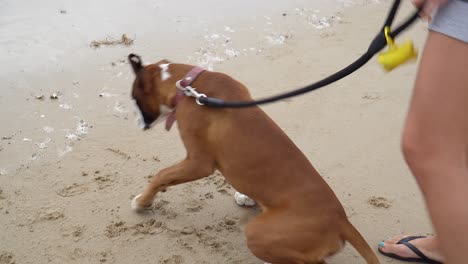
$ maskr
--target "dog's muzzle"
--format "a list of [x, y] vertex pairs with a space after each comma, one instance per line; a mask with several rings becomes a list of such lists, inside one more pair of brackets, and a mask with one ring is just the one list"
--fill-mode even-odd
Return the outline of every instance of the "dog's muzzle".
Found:
[[137, 116], [137, 124], [139, 128], [143, 130], [147, 130], [162, 122], [166, 120], [168, 116], [172, 113], [173, 109], [170, 108], [164, 105], [160, 105], [160, 112], [157, 118], [153, 118], [143, 113], [137, 103], [135, 103], [135, 113]]

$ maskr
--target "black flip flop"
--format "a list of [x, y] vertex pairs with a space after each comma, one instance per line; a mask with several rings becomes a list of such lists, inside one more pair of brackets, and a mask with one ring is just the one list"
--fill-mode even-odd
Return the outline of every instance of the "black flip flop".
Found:
[[404, 238], [397, 242], [397, 244], [403, 244], [421, 258], [405, 258], [398, 255], [392, 253], [388, 253], [381, 251], [380, 246], [378, 249], [379, 252], [384, 255], [388, 257], [403, 261], [410, 262], [415, 262], [433, 264], [442, 264], [444, 263], [433, 260], [429, 258], [425, 255], [417, 248], [412, 244], [410, 243], [409, 242], [415, 239], [424, 238], [427, 236], [410, 236], [405, 238]]

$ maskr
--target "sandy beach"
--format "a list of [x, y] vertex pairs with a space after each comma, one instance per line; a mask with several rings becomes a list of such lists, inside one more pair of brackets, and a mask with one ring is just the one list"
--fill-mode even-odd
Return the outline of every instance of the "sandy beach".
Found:
[[[245, 84], [256, 99], [309, 84], [338, 70], [363, 53], [381, 25], [392, 1], [386, 0], [339, 0], [223, 1], [207, 0], [199, 2], [161, 0], [123, 1], [24, 1], [3, 0], [0, 16], [0, 123], [0, 264], [47, 263], [204, 263], [263, 264], [248, 251], [243, 231], [246, 223], [258, 213], [258, 208], [240, 208], [233, 200], [234, 191], [219, 173], [198, 181], [174, 187], [156, 197], [154, 211], [138, 215], [129, 209], [131, 199], [143, 190], [152, 174], [184, 158], [185, 153], [176, 128], [167, 133], [161, 125], [144, 132], [137, 127], [130, 92], [133, 74], [126, 58], [130, 52], [141, 55], [145, 63], [153, 63], [164, 58], [174, 62], [187, 63], [226, 73]], [[420, 192], [403, 159], [400, 149], [400, 136], [418, 63], [407, 64], [387, 74], [374, 59], [358, 72], [339, 82], [310, 94], [261, 107], [278, 123], [310, 160], [338, 196], [350, 220], [375, 250], [381, 240], [397, 234], [428, 234], [432, 230]], [[342, 251], [327, 261], [333, 264], [364, 263], [356, 251], [348, 244]], [[420, 22], [402, 35], [401, 40], [411, 37], [420, 50], [424, 44], [427, 25]], [[413, 11], [409, 1], [405, 1], [399, 19]], [[381, 263], [401, 263], [380, 256]], [[119, 43], [123, 34], [128, 38], [126, 43]]]

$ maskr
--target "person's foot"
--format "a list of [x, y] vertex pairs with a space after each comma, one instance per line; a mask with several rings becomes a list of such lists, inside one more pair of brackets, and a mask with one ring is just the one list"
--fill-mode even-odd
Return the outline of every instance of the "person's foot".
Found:
[[[408, 244], [413, 246], [429, 259], [442, 263], [444, 259], [443, 258], [439, 246], [438, 241], [436, 236], [418, 237], [414, 237], [411, 240], [410, 236], [397, 236], [386, 240], [379, 243], [379, 251], [385, 255], [403, 260], [408, 259], [424, 259], [408, 246]], [[430, 261], [425, 263], [431, 263]]]

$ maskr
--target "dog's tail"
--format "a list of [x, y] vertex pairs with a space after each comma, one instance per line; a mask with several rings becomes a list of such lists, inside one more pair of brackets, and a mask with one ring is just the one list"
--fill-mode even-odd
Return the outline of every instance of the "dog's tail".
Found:
[[349, 242], [367, 262], [367, 264], [380, 264], [380, 262], [376, 255], [365, 240], [361, 235], [357, 229], [346, 219], [346, 223], [344, 223], [343, 229], [343, 239]]

